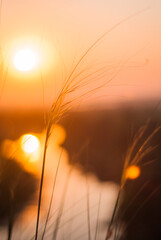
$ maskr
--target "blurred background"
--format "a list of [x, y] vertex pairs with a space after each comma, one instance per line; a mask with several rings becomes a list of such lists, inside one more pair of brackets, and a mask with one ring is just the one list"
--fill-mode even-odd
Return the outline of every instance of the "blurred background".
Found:
[[[5, 225], [14, 229], [12, 239], [25, 239], [30, 235], [32, 240], [36, 218], [38, 190], [41, 169], [47, 118], [52, 105], [56, 100], [65, 82], [71, 74], [73, 69], [77, 66], [72, 75], [73, 83], [80, 83], [77, 90], [66, 96], [65, 102], [71, 102], [71, 109], [53, 130], [47, 153], [47, 162], [41, 214], [40, 235], [43, 228], [50, 201], [56, 170], [60, 159], [59, 172], [49, 221], [47, 226], [46, 239], [51, 239], [53, 232], [61, 239], [65, 236], [72, 239], [89, 239], [89, 228], [88, 223], [90, 222], [91, 239], [104, 239], [117, 196], [126, 154], [140, 128], [150, 119], [145, 134], [142, 139], [143, 143], [148, 137], [161, 123], [161, 108], [160, 104], [161, 86], [161, 73], [160, 69], [161, 57], [161, 14], [161, 0], [123, 1], [119, 0], [109, 1], [99, 0], [65, 1], [38, 1], [0, 0], [0, 126], [1, 180], [1, 187], [0, 194], [2, 201], [0, 212], [0, 218], [2, 236], [7, 236]], [[142, 162], [138, 167], [138, 173], [129, 179], [124, 190], [120, 217], [121, 229], [124, 233], [122, 239], [161, 239], [160, 225], [161, 217], [161, 209], [160, 205], [161, 197], [160, 190], [161, 178], [160, 174], [161, 138], [159, 130], [148, 144], [156, 148], [143, 158]], [[55, 233], [54, 227], [61, 215], [59, 228], [62, 230]], [[106, 32], [94, 47], [89, 47]], [[100, 223], [97, 227], [97, 217]], [[79, 62], [86, 52], [86, 56]], [[26, 196], [22, 189], [26, 189]], [[24, 231], [25, 225], [29, 227]]]
[[[47, 230], [46, 239], [50, 239], [52, 234], [62, 200], [63, 192], [67, 182], [69, 181], [61, 221], [58, 237], [58, 239], [62, 239], [64, 232], [74, 237], [88, 239], [87, 228], [87, 208], [86, 203], [88, 193], [90, 197], [90, 215], [92, 238], [94, 238], [96, 223], [96, 216], [100, 195], [102, 196], [101, 201], [101, 208], [99, 218], [98, 236], [102, 239], [104, 239], [108, 222], [112, 213], [120, 182], [126, 154], [134, 140], [134, 136], [145, 123], [148, 118], [151, 118], [144, 136], [141, 141], [145, 141], [148, 136], [161, 124], [161, 110], [159, 106], [155, 109], [144, 103], [143, 105], [136, 106], [136, 104], [112, 109], [72, 112], [68, 112], [68, 116], [60, 121], [60, 125], [56, 126], [48, 146], [47, 157], [45, 180], [43, 194], [43, 202], [41, 214], [41, 223], [43, 227], [50, 200], [53, 182], [58, 162], [61, 157], [53, 203], [53, 207]], [[161, 197], [160, 192], [161, 179], [160, 175], [161, 163], [160, 159], [161, 151], [161, 137], [160, 132], [157, 132], [147, 145], [154, 147], [154, 150], [144, 157], [139, 165], [139, 173], [131, 172], [132, 176], [128, 180], [124, 190], [122, 203], [120, 219], [124, 232], [123, 239], [151, 239], [154, 235], [156, 239], [160, 239], [160, 201]], [[1, 155], [8, 158], [12, 157], [28, 172], [38, 179], [31, 184], [36, 183], [40, 176], [45, 133], [44, 128], [44, 117], [42, 112], [9, 112], [1, 114], [0, 120], [1, 132]], [[23, 227], [28, 223], [27, 231], [22, 235], [22, 239], [26, 239], [26, 234], [33, 235], [36, 218], [37, 202], [37, 197], [34, 197], [31, 203], [24, 206], [23, 215], [19, 216], [13, 236], [17, 239], [21, 234]], [[33, 193], [37, 195], [37, 190], [33, 189]], [[19, 220], [24, 216], [20, 226]], [[56, 208], [57, 214], [52, 215]]]

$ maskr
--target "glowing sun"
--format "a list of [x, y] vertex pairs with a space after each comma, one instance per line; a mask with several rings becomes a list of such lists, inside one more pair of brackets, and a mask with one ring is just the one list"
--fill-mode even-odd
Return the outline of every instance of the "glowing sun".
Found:
[[22, 136], [21, 141], [21, 146], [24, 152], [28, 153], [28, 154], [32, 153], [37, 152], [40, 146], [40, 143], [37, 137], [31, 134], [26, 134]]
[[38, 58], [37, 53], [30, 49], [22, 49], [18, 51], [15, 55], [13, 60], [15, 68], [21, 71], [28, 71], [33, 69], [38, 63]]

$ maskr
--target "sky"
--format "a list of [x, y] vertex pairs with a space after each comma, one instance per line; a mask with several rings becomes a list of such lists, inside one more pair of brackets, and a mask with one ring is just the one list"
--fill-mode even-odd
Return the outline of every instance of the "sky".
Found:
[[[49, 0], [13, 0], [3, 0], [1, 9], [0, 32], [1, 63], [0, 67], [1, 71], [0, 88], [0, 105], [1, 109], [36, 109], [49, 108], [56, 97], [63, 83], [79, 59], [92, 44], [98, 38], [118, 23], [121, 23], [106, 35], [88, 54], [82, 63], [77, 69], [75, 74], [85, 70], [83, 77], [90, 81], [86, 87], [82, 89], [76, 94], [81, 95], [102, 84], [112, 79], [110, 83], [101, 88], [90, 97], [90, 100], [85, 98], [83, 102], [93, 104], [97, 103], [105, 105], [116, 103], [128, 102], [149, 99], [159, 99], [161, 92], [161, 73], [160, 69], [161, 61], [161, 0], [115, 0], [111, 1], [103, 0], [57, 0], [53, 1]], [[24, 47], [30, 47], [34, 49], [38, 52], [39, 60], [39, 65], [28, 72], [22, 72], [16, 69], [13, 64], [13, 58], [17, 51]], [[129, 17], [127, 21], [122, 20]]]

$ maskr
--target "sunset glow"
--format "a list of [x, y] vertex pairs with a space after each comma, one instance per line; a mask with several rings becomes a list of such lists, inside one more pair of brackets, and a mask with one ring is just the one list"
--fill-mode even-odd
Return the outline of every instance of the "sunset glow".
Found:
[[26, 134], [22, 136], [21, 141], [21, 146], [24, 152], [29, 154], [37, 152], [39, 149], [40, 144], [38, 138], [35, 136], [31, 134]]
[[37, 53], [30, 49], [22, 49], [20, 50], [15, 54], [14, 59], [14, 64], [15, 68], [21, 71], [29, 71], [33, 69], [38, 63], [38, 58]]

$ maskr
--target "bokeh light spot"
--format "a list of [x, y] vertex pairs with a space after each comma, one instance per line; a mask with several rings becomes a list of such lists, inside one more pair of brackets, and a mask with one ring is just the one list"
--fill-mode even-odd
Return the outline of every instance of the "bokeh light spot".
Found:
[[131, 179], [135, 179], [139, 177], [141, 172], [139, 167], [134, 165], [130, 166], [129, 166], [126, 171], [126, 178]]
[[26, 134], [22, 136], [21, 141], [21, 146], [24, 152], [29, 154], [34, 153], [38, 151], [40, 146], [40, 143], [37, 137], [31, 134]]

